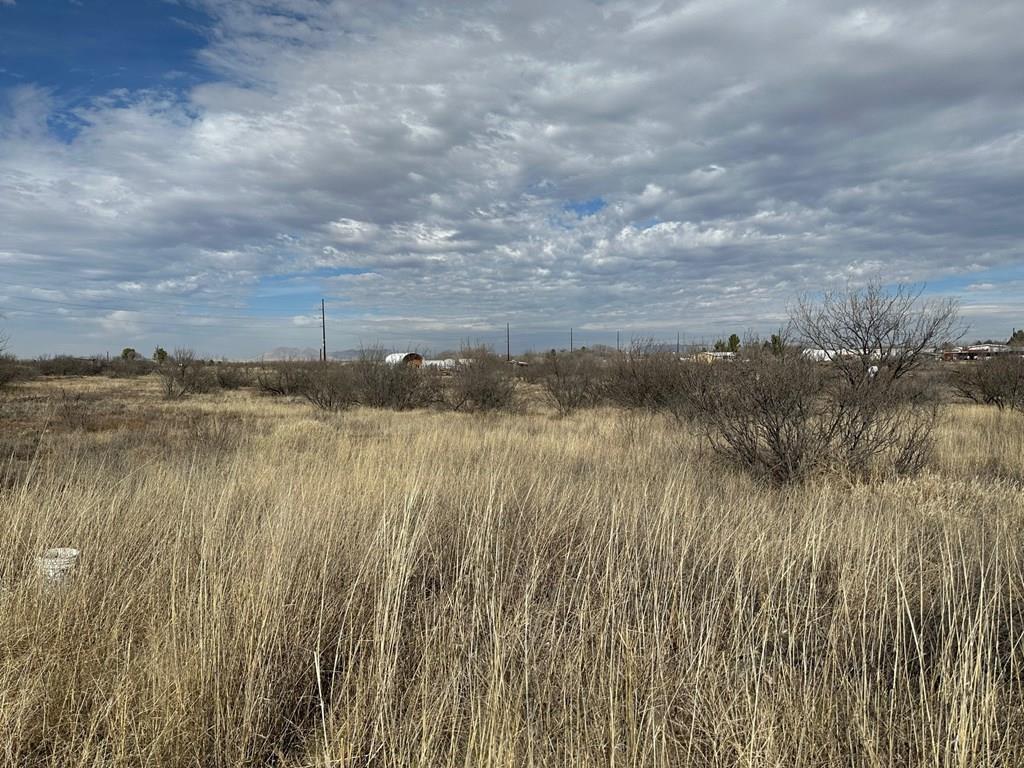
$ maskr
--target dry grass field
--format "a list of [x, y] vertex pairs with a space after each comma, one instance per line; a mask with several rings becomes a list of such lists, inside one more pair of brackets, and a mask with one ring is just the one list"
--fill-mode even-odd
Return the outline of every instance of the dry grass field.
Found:
[[[514, 416], [356, 410], [336, 415], [244, 390], [163, 402], [151, 377], [137, 380], [71, 379], [23, 383], [0, 397], [0, 763], [12, 766], [806, 766], [1019, 766], [1024, 746], [1024, 417], [977, 406], [947, 407], [930, 467], [918, 478], [868, 485], [827, 479], [781, 489], [760, 485], [708, 455], [696, 433], [665, 418], [602, 408], [561, 419], [539, 405]], [[54, 545], [81, 549], [78, 572], [67, 586], [46, 589], [34, 572], [33, 556]]]

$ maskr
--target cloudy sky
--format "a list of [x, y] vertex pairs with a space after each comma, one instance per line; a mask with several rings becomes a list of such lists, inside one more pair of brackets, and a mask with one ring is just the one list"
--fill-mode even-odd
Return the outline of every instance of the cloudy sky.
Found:
[[795, 294], [870, 279], [926, 283], [929, 293], [960, 296], [972, 337], [1006, 336], [1024, 317], [1024, 2], [906, 0], [869, 5], [831, 0], [413, 2], [378, 0], [0, 0], [0, 322], [19, 355], [190, 346], [207, 355], [254, 356], [278, 346], [318, 347], [320, 296], [327, 299], [329, 346], [453, 347], [461, 340], [503, 342], [505, 322], [513, 324], [513, 348], [566, 346], [571, 325], [578, 343], [614, 343], [615, 334], [696, 339], [778, 326]]

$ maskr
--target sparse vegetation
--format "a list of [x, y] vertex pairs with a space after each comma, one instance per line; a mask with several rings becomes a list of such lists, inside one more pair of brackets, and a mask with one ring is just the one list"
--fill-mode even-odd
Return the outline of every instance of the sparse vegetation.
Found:
[[[336, 415], [315, 410], [300, 399], [268, 398], [243, 390], [164, 401], [157, 377], [27, 382], [12, 389], [0, 426], [0, 615], [0, 729], [4, 764], [129, 766], [552, 765], [1015, 765], [1021, 750], [1024, 596], [1023, 415], [974, 405], [949, 405], [922, 475], [868, 484], [829, 475], [781, 490], [759, 483], [704, 450], [702, 438], [663, 412], [601, 408], [560, 419], [538, 398], [527, 412], [484, 419], [428, 410], [398, 413], [358, 408]], [[33, 571], [33, 556], [54, 544], [80, 548], [79, 569], [64, 589], [45, 591]], [[88, 429], [53, 418], [52, 404], [63, 386], [69, 402], [89, 402]], [[703, 369], [734, 376], [743, 367], [718, 362]]]
[[14, 360], [0, 354], [0, 389], [16, 380], [18, 371]]
[[628, 349], [613, 356], [607, 370], [606, 395], [610, 402], [621, 407], [630, 408], [639, 408], [657, 412], [682, 412], [688, 409], [691, 393], [689, 384], [682, 376], [683, 366], [674, 354], [656, 348], [651, 340], [640, 340], [632, 343]]
[[13, 381], [17, 378], [17, 371], [16, 362], [13, 357], [6, 355], [8, 340], [4, 333], [0, 331], [0, 389]]
[[[1021, 749], [1023, 655], [1015, 638], [1024, 619], [1023, 416], [975, 405], [941, 403], [921, 342], [955, 326], [954, 307], [903, 302], [870, 292], [799, 305], [793, 322], [804, 344], [840, 351], [831, 363], [815, 362], [782, 330], [768, 341], [732, 337], [721, 346], [738, 354], [688, 361], [647, 341], [622, 352], [553, 354], [518, 372], [486, 349], [463, 350], [453, 371], [386, 364], [382, 350], [368, 349], [353, 363], [284, 362], [257, 366], [254, 393], [246, 365], [205, 363], [181, 348], [155, 364], [124, 357], [117, 366], [156, 365], [157, 376], [29, 381], [10, 388], [0, 420], [0, 573], [0, 722], [5, 760], [12, 765], [194, 766], [587, 765], [1011, 765]], [[79, 571], [61, 591], [46, 591], [32, 571], [33, 554], [56, 544], [82, 549]], [[993, 361], [971, 367], [963, 396], [1019, 381]], [[45, 361], [65, 371], [89, 363]]]
[[912, 474], [925, 466], [938, 411], [937, 399], [925, 376], [918, 376], [927, 359], [925, 351], [947, 340], [957, 329], [956, 303], [922, 301], [919, 292], [900, 286], [890, 293], [873, 284], [861, 289], [827, 293], [818, 304], [804, 298], [793, 310], [792, 326], [805, 347], [822, 351], [829, 361], [825, 366], [794, 352], [785, 342], [786, 333], [781, 333], [777, 344], [748, 344], [743, 361], [715, 366], [715, 377], [699, 399], [701, 422], [714, 450], [776, 483], [799, 481], [828, 470], [859, 478], [878, 473]]
[[305, 367], [301, 391], [303, 395], [311, 404], [323, 410], [337, 412], [353, 407], [357, 404], [357, 395], [354, 384], [354, 378], [350, 369], [334, 363], [320, 364]]
[[279, 396], [288, 397], [301, 395], [304, 384], [307, 364], [299, 362], [282, 362], [261, 366], [258, 370], [256, 376], [256, 386], [261, 393], [271, 396]]
[[454, 411], [477, 412], [507, 411], [515, 408], [517, 380], [512, 376], [507, 364], [486, 348], [471, 348], [462, 350], [459, 355], [460, 362], [456, 367], [450, 380], [446, 385], [442, 383], [445, 406]]
[[603, 396], [604, 378], [596, 360], [586, 353], [567, 355], [549, 355], [539, 364], [537, 374], [545, 391], [560, 415], [567, 416], [580, 409], [593, 407], [599, 404]]
[[217, 388], [217, 379], [215, 373], [201, 359], [197, 359], [194, 352], [189, 349], [179, 348], [156, 369], [161, 381], [164, 398], [170, 400], [182, 398], [188, 395], [209, 393]]
[[428, 407], [440, 400], [439, 381], [431, 372], [406, 364], [390, 365], [385, 362], [385, 353], [381, 348], [371, 347], [362, 350], [359, 357], [351, 366], [352, 384], [357, 402], [370, 407], [391, 409], [400, 411]]
[[835, 367], [821, 365], [799, 356], [778, 357], [761, 353], [742, 363], [713, 365], [713, 374], [700, 399], [700, 421], [714, 450], [761, 476], [777, 483], [800, 481], [828, 470], [859, 477], [879, 472], [914, 473], [924, 465], [937, 415], [937, 404], [923, 391], [907, 382], [866, 377], [853, 386]]
[[252, 384], [252, 378], [246, 365], [226, 362], [222, 362], [215, 365], [213, 369], [217, 384], [221, 389], [230, 390], [236, 390]]
[[960, 396], [975, 403], [993, 405], [999, 409], [1024, 410], [1024, 358], [1016, 356], [1002, 356], [975, 363], [963, 365], [954, 370], [951, 378], [954, 389]]
[[102, 374], [104, 369], [104, 361], [97, 357], [78, 357], [67, 355], [59, 355], [51, 357], [40, 357], [34, 361], [34, 366], [41, 376], [97, 376]]

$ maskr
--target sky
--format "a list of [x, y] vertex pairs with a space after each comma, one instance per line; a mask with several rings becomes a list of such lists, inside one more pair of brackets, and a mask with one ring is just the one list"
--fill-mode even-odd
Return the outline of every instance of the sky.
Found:
[[970, 338], [1005, 338], [1024, 323], [1024, 15], [1021, 0], [900, 0], [872, 6], [836, 0], [775, 0], [438, 2], [310, 0], [0, 0], [0, 327], [19, 356], [190, 347], [209, 357], [252, 358], [281, 347], [318, 348], [320, 298], [326, 299], [328, 348], [450, 349], [464, 342], [503, 346], [508, 322], [514, 351], [568, 346], [570, 326], [577, 346], [640, 338], [700, 340], [777, 329], [796, 296], [875, 280], [921, 284], [927, 295], [959, 297]]

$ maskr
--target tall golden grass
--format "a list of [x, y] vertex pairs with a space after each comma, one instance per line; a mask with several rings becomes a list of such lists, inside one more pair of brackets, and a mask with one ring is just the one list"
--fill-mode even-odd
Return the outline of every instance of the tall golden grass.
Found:
[[[153, 382], [63, 385], [92, 389], [89, 414], [66, 428], [52, 405], [55, 384], [26, 384], [10, 402], [2, 429], [35, 440], [5, 464], [0, 514], [0, 760], [14, 766], [1013, 766], [1024, 756], [1024, 466], [1024, 418], [964, 405], [947, 409], [932, 467], [918, 478], [866, 486], [830, 480], [784, 489], [763, 488], [705, 453], [697, 435], [667, 420], [604, 409], [560, 420], [545, 412], [490, 417], [360, 410], [326, 418], [301, 405], [232, 393], [161, 404]], [[45, 588], [33, 572], [33, 557], [49, 546], [73, 546], [82, 550], [77, 576], [65, 587]]]

